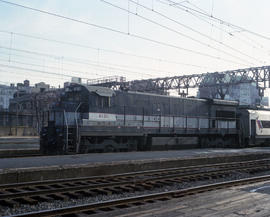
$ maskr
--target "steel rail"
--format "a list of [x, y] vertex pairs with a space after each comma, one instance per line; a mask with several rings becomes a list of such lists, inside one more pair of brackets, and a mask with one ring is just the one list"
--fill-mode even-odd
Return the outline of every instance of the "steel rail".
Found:
[[34, 186], [44, 185], [57, 184], [61, 184], [73, 182], [90, 181], [95, 181], [108, 179], [116, 179], [121, 178], [128, 177], [132, 176], [133, 177], [141, 175], [152, 175], [156, 173], [158, 173], [183, 172], [181, 173], [197, 170], [209, 168], [214, 168], [231, 167], [235, 166], [236, 167], [240, 165], [264, 164], [265, 163], [270, 162], [270, 159], [267, 158], [265, 159], [246, 161], [225, 163], [213, 164], [209, 164], [197, 166], [180, 167], [172, 168], [159, 169], [155, 170], [151, 170], [135, 172], [116, 174], [101, 176], [93, 176], [87, 177], [71, 178], [61, 179], [49, 180], [26, 182], [8, 184], [4, 184], [0, 185], [0, 190], [6, 188], [16, 188]]
[[141, 196], [131, 197], [126, 198], [95, 203], [86, 204], [61, 208], [54, 209], [27, 213], [15, 215], [12, 217], [24, 217], [26, 216], [31, 217], [36, 216], [40, 217], [49, 216], [55, 216], [88, 212], [94, 212], [102, 209], [105, 213], [104, 209], [113, 208], [121, 206], [129, 207], [136, 204], [136, 203], [145, 204], [149, 202], [153, 203], [154, 201], [165, 200], [182, 197], [189, 195], [201, 193], [208, 191], [211, 191], [229, 187], [249, 184], [266, 181], [270, 180], [270, 175], [265, 175], [267, 176], [262, 176], [231, 181], [222, 182], [218, 183], [205, 185], [184, 189], [166, 192], [161, 193], [149, 194]]
[[166, 185], [158, 182], [160, 181], [171, 182], [178, 182], [187, 180], [210, 179], [208, 178], [218, 177], [237, 172], [246, 171], [250, 172], [251, 171], [265, 170], [270, 168], [270, 163], [269, 161], [259, 164], [256, 160], [256, 164], [250, 165], [250, 161], [247, 165], [242, 165], [235, 167], [235, 165], [230, 168], [218, 169], [210, 171], [199, 171], [191, 172], [183, 174], [179, 173], [165, 175], [162, 173], [155, 177], [150, 177], [138, 178], [125, 181], [109, 182], [104, 183], [92, 184], [79, 183], [74, 186], [64, 186], [58, 185], [58, 187], [54, 188], [45, 187], [45, 189], [34, 189], [34, 191], [25, 191], [21, 192], [15, 189], [17, 188], [12, 189], [13, 193], [7, 192], [1, 192], [0, 196], [0, 200], [7, 200], [26, 197], [31, 197], [39, 195], [39, 196], [43, 195], [43, 196], [55, 193], [57, 194], [74, 192], [79, 191], [87, 190], [88, 191], [99, 189], [104, 189], [110, 187], [116, 187], [127, 186], [137, 188], [135, 187], [140, 185], [147, 184], [153, 188], [157, 185]]

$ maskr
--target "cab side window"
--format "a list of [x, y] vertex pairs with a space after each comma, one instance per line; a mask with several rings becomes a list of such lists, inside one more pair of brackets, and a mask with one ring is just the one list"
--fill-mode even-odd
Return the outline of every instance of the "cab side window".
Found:
[[100, 96], [99, 95], [96, 99], [96, 103], [97, 107], [102, 108], [109, 108], [110, 106], [110, 97]]

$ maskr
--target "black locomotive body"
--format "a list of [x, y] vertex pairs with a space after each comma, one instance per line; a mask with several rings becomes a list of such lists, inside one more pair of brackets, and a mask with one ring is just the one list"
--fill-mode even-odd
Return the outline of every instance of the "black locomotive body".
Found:
[[116, 91], [104, 87], [81, 85], [83, 84], [72, 84], [66, 87], [61, 97], [60, 103], [49, 112], [47, 124], [42, 128], [40, 140], [41, 148], [42, 152], [47, 154], [76, 153], [84, 153], [94, 151], [145, 150], [149, 150], [166, 148], [170, 149], [184, 147], [184, 145], [191, 147], [233, 147], [241, 145], [245, 136], [241, 135], [237, 114], [238, 110], [238, 103], [233, 101], [217, 100], [211, 100], [191, 98], [184, 98], [146, 93], [116, 90]]

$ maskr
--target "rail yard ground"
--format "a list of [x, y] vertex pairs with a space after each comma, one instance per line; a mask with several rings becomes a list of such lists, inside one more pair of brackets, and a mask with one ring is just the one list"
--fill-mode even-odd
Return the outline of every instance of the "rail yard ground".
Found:
[[0, 214], [6, 216], [68, 216], [67, 215], [76, 216], [167, 216], [267, 216], [269, 210], [267, 205], [270, 201], [268, 197], [270, 159], [251, 161], [173, 168], [158, 170], [150, 170], [132, 173], [118, 174], [114, 175], [67, 179], [23, 183], [0, 185]]
[[[205, 216], [210, 217], [214, 216], [225, 217], [232, 217], [255, 216], [253, 217], [269, 216], [270, 210], [270, 196], [269, 198], [270, 190], [270, 182], [260, 182], [260, 183], [248, 185], [232, 187], [208, 192], [204, 192], [199, 195], [191, 195], [177, 199], [169, 200], [141, 206], [135, 206], [124, 209], [118, 209], [108, 214], [106, 212], [106, 216], [117, 216], [122, 217], [126, 216], [133, 217], [142, 216], [146, 217], [151, 216], [159, 217], [170, 216], [177, 216], [192, 217]], [[99, 217], [105, 215], [103, 213], [93, 215], [93, 217]]]
[[[269, 203], [267, 186], [270, 185], [270, 147], [256, 147], [243, 149], [198, 149], [165, 151], [98, 153], [71, 155], [39, 156], [30, 156], [11, 158], [0, 158], [0, 216], [20, 215], [25, 216], [32, 212], [32, 216], [37, 216], [49, 209], [54, 212], [75, 213], [79, 216], [89, 215], [94, 216], [208, 216], [267, 216]], [[247, 181], [240, 184], [232, 183], [228, 185], [215, 187], [210, 186], [219, 183], [259, 177], [265, 177], [254, 181]], [[14, 147], [25, 147], [37, 144], [33, 143], [9, 144]], [[42, 216], [56, 216], [51, 213], [43, 213]], [[86, 210], [82, 214], [80, 210]]]

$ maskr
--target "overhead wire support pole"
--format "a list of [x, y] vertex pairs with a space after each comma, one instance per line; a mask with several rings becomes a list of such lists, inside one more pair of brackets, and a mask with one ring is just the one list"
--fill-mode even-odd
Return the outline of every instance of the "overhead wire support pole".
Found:
[[75, 110], [75, 116], [76, 130], [76, 153], [79, 153], [80, 144], [79, 133], [78, 117], [78, 113], [77, 112], [80, 107], [82, 104], [82, 103], [81, 101]]
[[11, 62], [11, 54], [12, 50], [13, 38], [13, 34], [11, 31], [10, 36], [10, 47], [9, 58], [9, 62]]
[[127, 24], [127, 31], [129, 35], [130, 33], [130, 4], [129, 0], [127, 0], [127, 11], [128, 9], [127, 16], [128, 16], [127, 19], [128, 23]]

